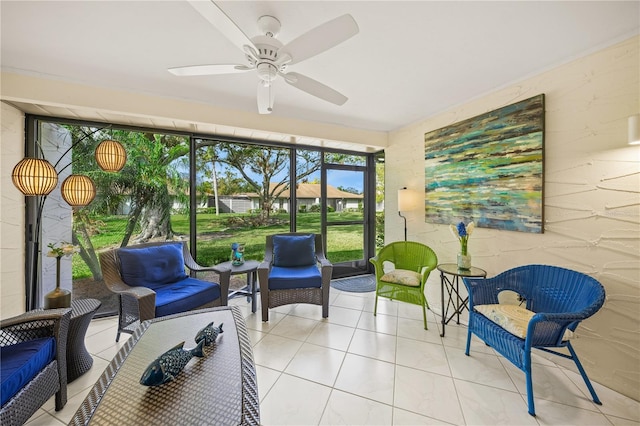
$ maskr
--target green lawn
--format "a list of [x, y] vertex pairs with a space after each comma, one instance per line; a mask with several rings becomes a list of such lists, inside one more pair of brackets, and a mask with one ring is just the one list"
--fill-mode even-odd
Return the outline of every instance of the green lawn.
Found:
[[[232, 242], [245, 243], [245, 259], [263, 260], [266, 235], [289, 231], [289, 214], [279, 214], [271, 216], [278, 219], [280, 223], [276, 225], [256, 227], [248, 226], [231, 226], [230, 223], [238, 222], [232, 218], [248, 218], [249, 214], [200, 214], [196, 215], [196, 227], [198, 236], [196, 249], [198, 263], [208, 266], [229, 260]], [[333, 263], [363, 258], [363, 225], [346, 225], [330, 228], [327, 244], [329, 260]], [[120, 245], [126, 224], [126, 216], [104, 216], [95, 221], [95, 234], [91, 239], [96, 251]], [[305, 213], [297, 216], [297, 231], [320, 233], [320, 213]], [[189, 239], [189, 217], [185, 215], [172, 215], [171, 219], [172, 227], [177, 236]], [[92, 274], [80, 256], [73, 256], [73, 279], [89, 278]], [[328, 213], [328, 221], [345, 221], [362, 219], [362, 213], [354, 212]]]

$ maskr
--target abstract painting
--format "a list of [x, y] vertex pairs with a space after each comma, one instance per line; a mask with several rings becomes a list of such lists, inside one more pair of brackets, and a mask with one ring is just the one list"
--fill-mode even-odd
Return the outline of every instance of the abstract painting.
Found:
[[543, 193], [544, 93], [536, 96], [425, 134], [425, 221], [431, 223], [450, 224], [473, 221], [479, 227], [534, 233], [543, 233]]

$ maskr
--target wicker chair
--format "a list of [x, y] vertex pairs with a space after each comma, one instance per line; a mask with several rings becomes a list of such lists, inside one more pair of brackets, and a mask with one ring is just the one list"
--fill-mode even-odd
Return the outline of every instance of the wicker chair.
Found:
[[[375, 268], [376, 278], [376, 295], [374, 309], [374, 317], [377, 313], [378, 296], [422, 306], [424, 329], [428, 329], [427, 324], [426, 311], [429, 307], [424, 291], [428, 276], [438, 263], [436, 254], [431, 248], [418, 242], [408, 241], [401, 241], [388, 244], [381, 249], [377, 256], [370, 259]], [[394, 269], [385, 272], [385, 261], [393, 265]]]
[[[323, 249], [322, 236], [318, 234], [300, 233], [284, 233], [267, 236], [264, 261], [258, 266], [258, 274], [261, 296], [262, 321], [268, 321], [269, 317], [268, 309], [288, 304], [301, 303], [313, 304], [322, 306], [322, 317], [327, 319], [329, 310], [329, 291], [333, 265], [326, 259]], [[287, 266], [286, 260], [282, 267], [283, 256], [293, 262], [292, 266]], [[300, 250], [301, 244], [305, 246], [310, 238], [309, 250]]]
[[[128, 285], [122, 278], [123, 271], [117, 248], [99, 254], [104, 283], [111, 291], [119, 295], [119, 324], [116, 339], [117, 343], [122, 332], [132, 334], [139, 323], [163, 315], [156, 315], [156, 292], [149, 287]], [[231, 269], [212, 267], [205, 267], [196, 263], [189, 250], [186, 242], [152, 242], [126, 247], [126, 249], [142, 249], [152, 247], [157, 247], [169, 244], [181, 244], [184, 264], [189, 270], [189, 274], [194, 277], [197, 272], [213, 271], [219, 275], [220, 295], [219, 299], [203, 301], [202, 305], [192, 308], [197, 309], [219, 306], [226, 306], [228, 294]]]
[[[535, 416], [531, 368], [531, 349], [536, 348], [574, 361], [595, 403], [601, 404], [592, 385], [569, 340], [580, 322], [596, 313], [605, 302], [605, 289], [596, 279], [576, 271], [548, 265], [527, 265], [508, 270], [492, 278], [486, 279], [462, 278], [469, 292], [469, 320], [467, 344], [465, 354], [469, 355], [472, 333], [477, 336], [525, 373], [528, 399], [528, 411], [530, 415]], [[516, 305], [500, 304], [497, 296], [505, 290], [517, 293], [529, 312]], [[547, 348], [567, 348], [570, 355], [552, 350]], [[517, 321], [525, 315], [532, 316], [529, 320]]]
[[[19, 375], [24, 380], [24, 366], [18, 372], [9, 365], [24, 365], [24, 359], [12, 361], [13, 357], [4, 351], [20, 348], [12, 353], [22, 358], [27, 349], [16, 345], [31, 345], [30, 350], [35, 350], [34, 346], [37, 341], [39, 346], [38, 354], [48, 351], [55, 345], [54, 357], [38, 372], [32, 372], [36, 375], [29, 380], [12, 396], [0, 407], [0, 425], [22, 425], [55, 393], [55, 410], [59, 411], [64, 407], [67, 401], [67, 377], [66, 354], [67, 339], [71, 309], [52, 309], [50, 310], [35, 310], [0, 322], [0, 344], [2, 348], [3, 376], [3, 394], [6, 389], [4, 380], [11, 380], [13, 390], [20, 384], [15, 381]], [[54, 345], [41, 338], [52, 338], [56, 340]], [[10, 375], [4, 368], [11, 368], [14, 374]], [[4, 394], [3, 400], [7, 398], [11, 393]]]

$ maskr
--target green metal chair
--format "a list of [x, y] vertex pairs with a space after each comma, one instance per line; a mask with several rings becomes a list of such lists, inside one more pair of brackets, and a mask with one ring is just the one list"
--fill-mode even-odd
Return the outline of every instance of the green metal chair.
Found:
[[424, 328], [428, 329], [427, 325], [426, 310], [429, 306], [424, 291], [425, 284], [431, 271], [437, 267], [437, 257], [434, 251], [426, 245], [411, 241], [400, 241], [391, 243], [383, 247], [378, 254], [369, 261], [375, 266], [376, 280], [376, 295], [374, 311], [374, 317], [377, 313], [378, 296], [421, 306], [423, 311]]

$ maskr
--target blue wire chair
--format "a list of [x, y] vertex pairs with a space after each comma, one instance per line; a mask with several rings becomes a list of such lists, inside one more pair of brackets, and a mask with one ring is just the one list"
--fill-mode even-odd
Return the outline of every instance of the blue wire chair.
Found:
[[[536, 348], [574, 361], [595, 403], [602, 405], [594, 389], [569, 340], [565, 340], [565, 330], [573, 332], [581, 321], [595, 314], [602, 306], [605, 300], [605, 290], [597, 280], [580, 272], [553, 266], [541, 265], [527, 265], [510, 269], [490, 279], [474, 278], [463, 278], [469, 294], [469, 320], [468, 335], [465, 353], [468, 357], [472, 333], [506, 358], [525, 373], [528, 401], [528, 411], [530, 415], [535, 416], [531, 368], [531, 348]], [[526, 305], [526, 309], [535, 313], [528, 324], [525, 339], [521, 338], [509, 332], [477, 311], [475, 307], [479, 305], [498, 304], [498, 294], [505, 290], [515, 291]], [[570, 356], [548, 348], [568, 348]]]

